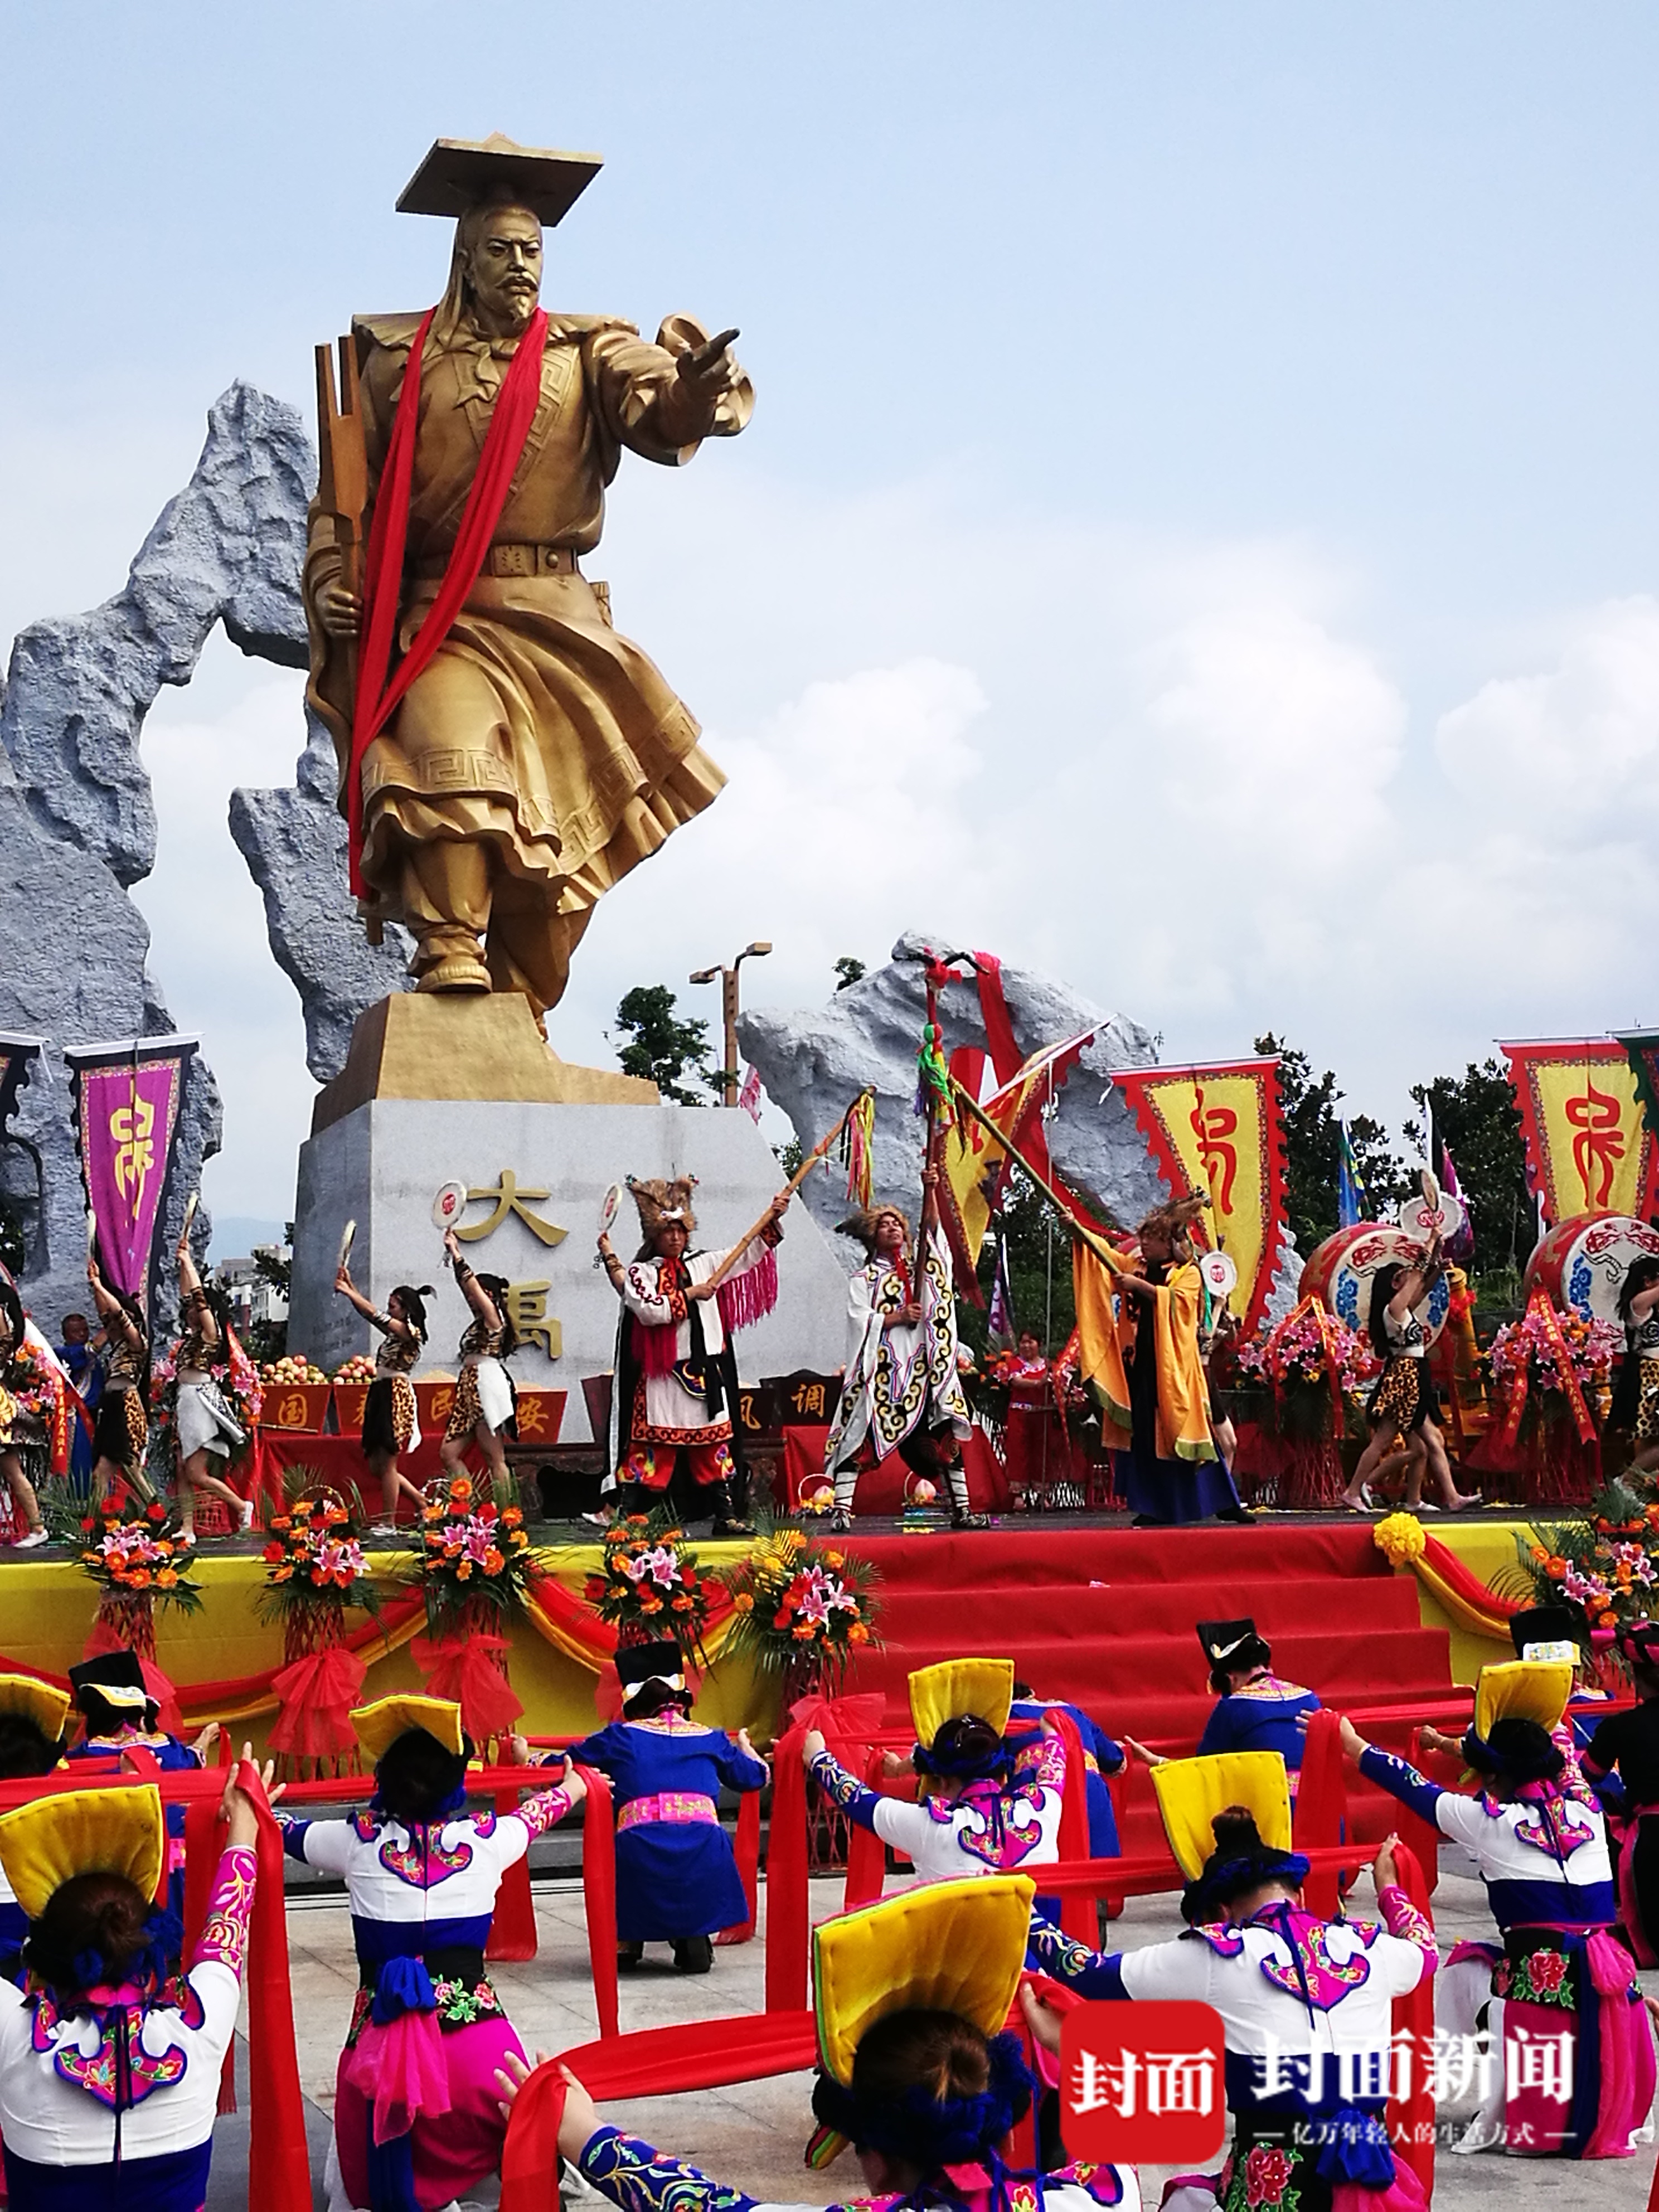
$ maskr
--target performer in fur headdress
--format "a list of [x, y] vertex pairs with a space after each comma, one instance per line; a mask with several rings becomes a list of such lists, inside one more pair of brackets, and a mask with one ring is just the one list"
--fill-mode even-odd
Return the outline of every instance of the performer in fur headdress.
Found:
[[642, 1510], [666, 1493], [681, 1454], [712, 1512], [716, 1536], [751, 1534], [741, 1513], [745, 1482], [733, 1420], [738, 1401], [738, 1373], [729, 1334], [770, 1312], [776, 1301], [775, 1248], [790, 1194], [775, 1197], [768, 1225], [744, 1249], [717, 1286], [710, 1283], [729, 1255], [688, 1249], [696, 1220], [690, 1206], [695, 1177], [629, 1182], [644, 1239], [635, 1261], [625, 1267], [604, 1232], [598, 1241], [602, 1261], [622, 1303], [616, 1354], [606, 1487], [632, 1490], [626, 1506]]
[[960, 1449], [970, 1426], [959, 1376], [957, 1334], [951, 1256], [938, 1216], [933, 1170], [925, 1175], [924, 1251], [920, 1268], [913, 1263], [908, 1222], [896, 1206], [861, 1211], [838, 1225], [865, 1245], [867, 1264], [850, 1279], [848, 1315], [849, 1335], [842, 1396], [826, 1447], [826, 1470], [836, 1490], [830, 1527], [848, 1529], [859, 1474], [896, 1451], [917, 1476], [931, 1481], [943, 1476], [950, 1486], [954, 1528], [987, 1528], [989, 1519], [971, 1510]]

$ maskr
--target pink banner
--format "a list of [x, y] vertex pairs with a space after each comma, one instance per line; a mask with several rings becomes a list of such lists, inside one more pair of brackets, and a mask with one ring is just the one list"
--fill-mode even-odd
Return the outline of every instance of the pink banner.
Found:
[[95, 1218], [100, 1267], [109, 1285], [145, 1300], [171, 1169], [186, 1067], [196, 1040], [171, 1036], [65, 1051], [71, 1070], [84, 1179], [90, 1208]]

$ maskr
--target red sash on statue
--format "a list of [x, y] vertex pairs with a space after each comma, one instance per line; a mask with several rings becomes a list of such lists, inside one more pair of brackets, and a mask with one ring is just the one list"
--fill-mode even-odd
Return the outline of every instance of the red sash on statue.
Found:
[[364, 624], [355, 701], [347, 791], [350, 888], [361, 898], [367, 891], [360, 870], [364, 826], [360, 775], [365, 753], [416, 677], [428, 664], [448, 634], [483, 567], [539, 402], [548, 317], [539, 307], [520, 338], [496, 400], [457, 537], [435, 599], [389, 684], [386, 680], [397, 627], [412, 485], [423, 350], [435, 310], [424, 315], [412, 343], [373, 515], [366, 563]]

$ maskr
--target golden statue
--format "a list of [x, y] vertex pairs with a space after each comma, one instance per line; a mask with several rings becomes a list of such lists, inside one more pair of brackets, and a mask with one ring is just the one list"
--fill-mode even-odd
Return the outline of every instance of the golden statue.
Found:
[[598, 158], [524, 149], [498, 136], [481, 144], [439, 140], [398, 201], [399, 210], [458, 216], [448, 287], [432, 313], [356, 317], [342, 349], [337, 408], [328, 348], [318, 349], [323, 466], [310, 522], [304, 589], [313, 643], [308, 699], [331, 729], [342, 763], [341, 805], [350, 823], [353, 885], [372, 936], [386, 919], [404, 922], [416, 940], [413, 969], [422, 992], [522, 992], [538, 1017], [563, 994], [571, 956], [599, 897], [714, 799], [725, 779], [698, 744], [699, 726], [644, 653], [611, 628], [606, 588], [583, 577], [579, 562], [600, 540], [605, 494], [624, 447], [668, 466], [689, 461], [704, 436], [736, 434], [752, 413], [753, 389], [729, 352], [735, 330], [714, 338], [686, 315], [665, 321], [653, 345], [617, 317], [541, 313], [544, 224], [556, 224], [599, 167]]

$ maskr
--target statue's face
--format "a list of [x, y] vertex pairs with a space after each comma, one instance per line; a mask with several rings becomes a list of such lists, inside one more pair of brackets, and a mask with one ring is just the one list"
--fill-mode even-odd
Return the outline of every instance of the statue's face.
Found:
[[539, 294], [543, 261], [541, 224], [526, 210], [501, 208], [487, 216], [467, 262], [467, 275], [475, 309], [484, 326], [507, 335], [524, 329], [536, 308]]

